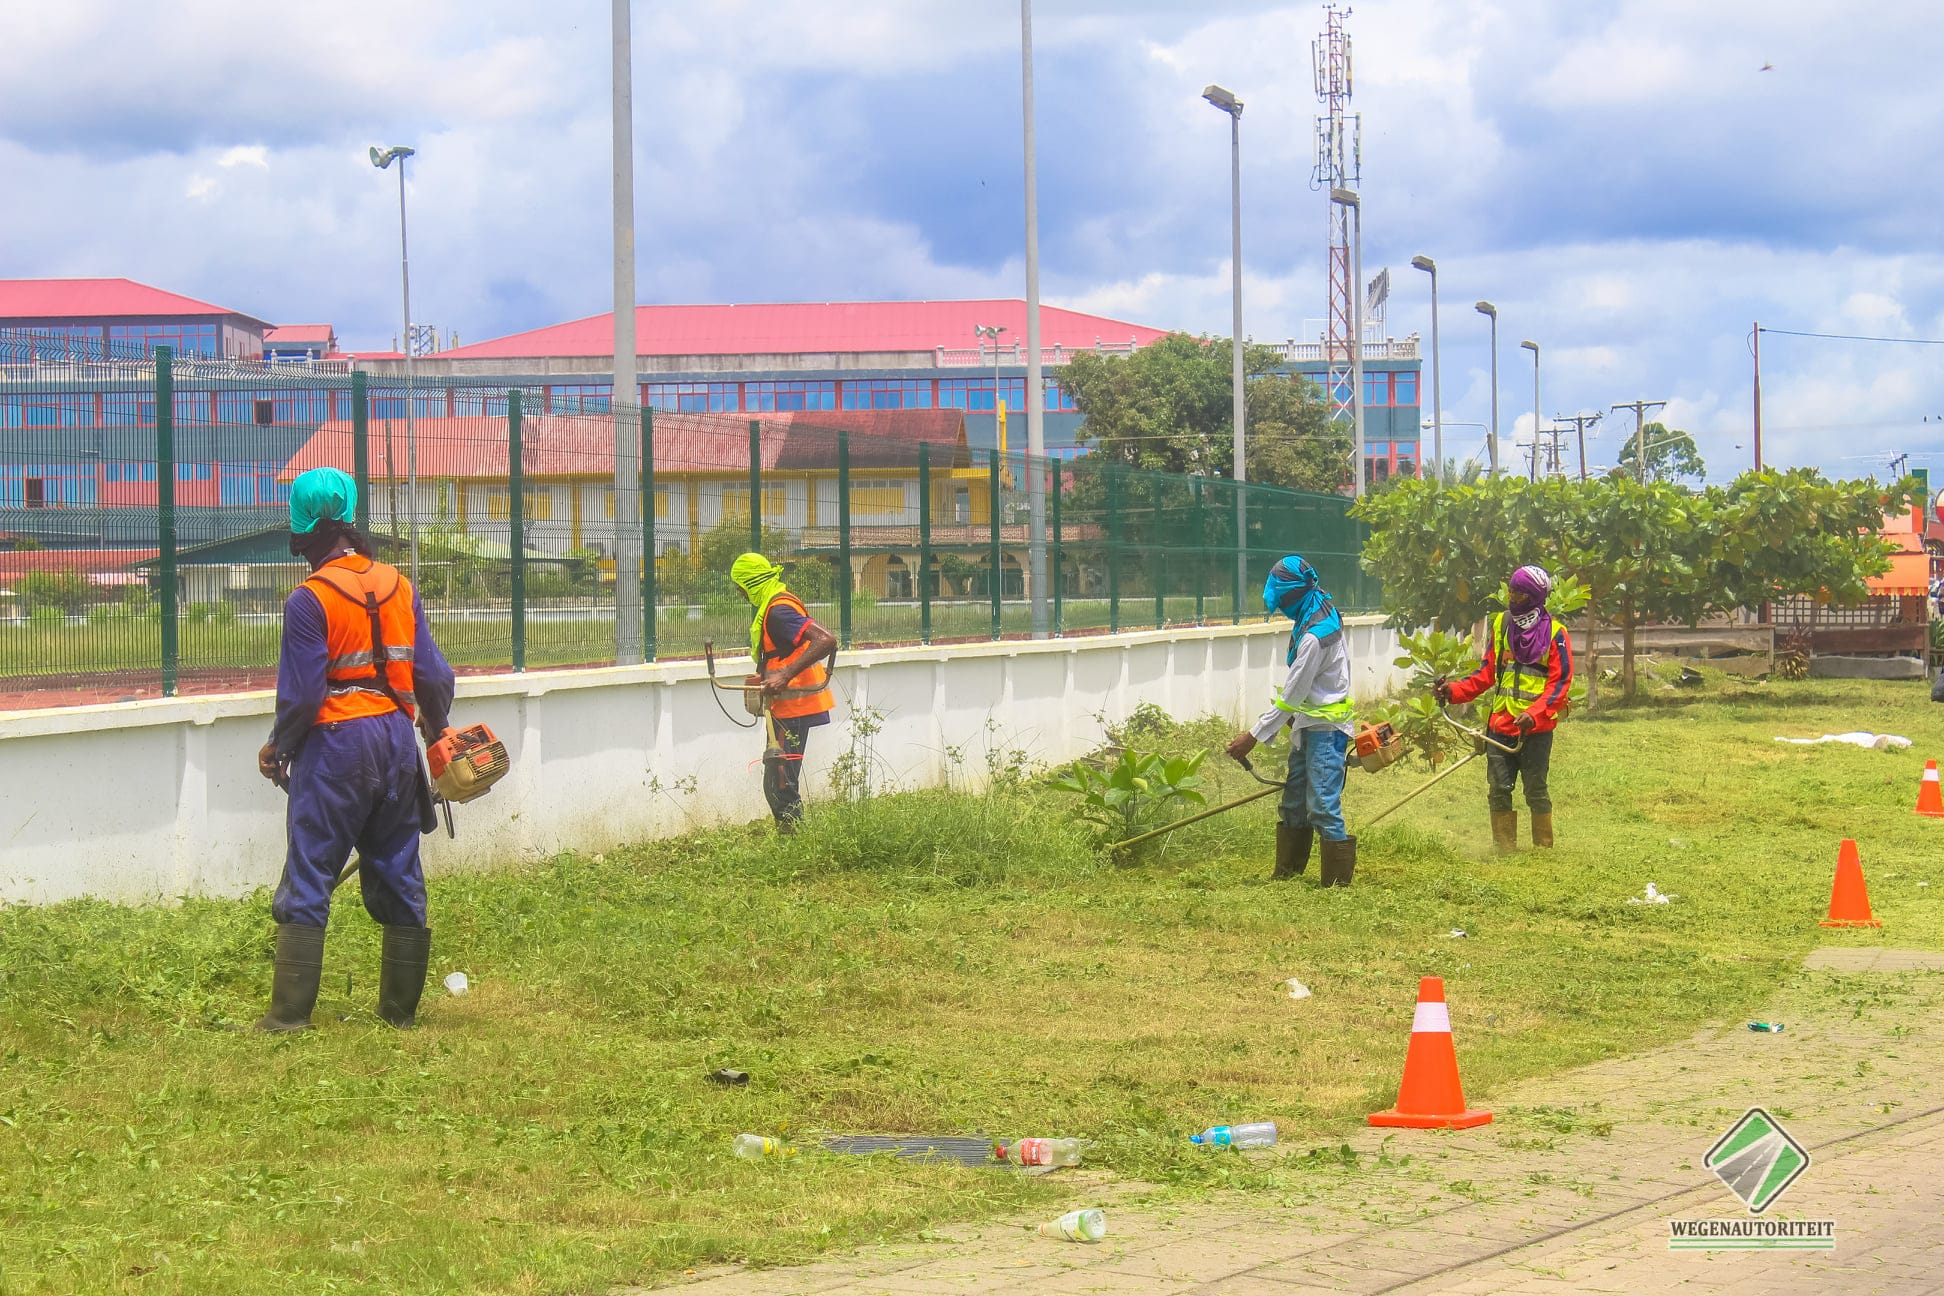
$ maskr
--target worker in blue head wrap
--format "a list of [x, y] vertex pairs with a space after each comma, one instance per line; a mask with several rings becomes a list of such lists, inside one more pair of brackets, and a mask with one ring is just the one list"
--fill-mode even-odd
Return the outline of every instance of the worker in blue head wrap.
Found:
[[1356, 839], [1348, 834], [1340, 806], [1353, 721], [1350, 658], [1341, 616], [1320, 584], [1318, 573], [1298, 554], [1277, 561], [1264, 584], [1264, 610], [1292, 621], [1284, 681], [1271, 706], [1248, 731], [1237, 734], [1226, 748], [1231, 757], [1243, 759], [1261, 742], [1270, 741], [1287, 726], [1292, 732], [1287, 778], [1279, 812], [1274, 880], [1287, 880], [1304, 872], [1316, 837], [1321, 836], [1322, 886], [1350, 886], [1355, 869]]

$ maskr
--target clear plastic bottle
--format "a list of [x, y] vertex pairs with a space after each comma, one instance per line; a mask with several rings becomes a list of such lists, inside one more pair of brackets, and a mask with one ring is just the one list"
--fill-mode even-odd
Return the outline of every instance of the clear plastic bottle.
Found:
[[749, 1159], [759, 1159], [766, 1156], [779, 1156], [786, 1155], [786, 1150], [781, 1141], [750, 1133], [742, 1133], [735, 1136], [733, 1143], [734, 1154], [739, 1157]]
[[994, 1148], [997, 1160], [1023, 1166], [1067, 1167], [1080, 1165], [1084, 1147], [1082, 1140], [1074, 1138], [1025, 1138], [1009, 1144], [1000, 1143]]
[[1042, 1235], [1062, 1238], [1066, 1240], [1092, 1243], [1102, 1239], [1106, 1232], [1106, 1222], [1103, 1210], [1090, 1208], [1071, 1211], [1057, 1220], [1039, 1225], [1037, 1231]]
[[1277, 1128], [1274, 1122], [1256, 1122], [1231, 1126], [1224, 1125], [1212, 1127], [1201, 1134], [1189, 1136], [1192, 1143], [1205, 1146], [1225, 1146], [1239, 1148], [1269, 1147], [1277, 1142]]

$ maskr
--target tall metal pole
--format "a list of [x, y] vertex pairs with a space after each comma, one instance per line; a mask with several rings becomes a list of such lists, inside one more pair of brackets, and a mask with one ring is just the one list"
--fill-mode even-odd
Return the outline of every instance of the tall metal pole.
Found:
[[1499, 422], [1499, 388], [1497, 334], [1498, 315], [1495, 306], [1486, 300], [1476, 303], [1476, 309], [1490, 319], [1491, 424], [1488, 437], [1488, 447], [1491, 476], [1497, 476], [1500, 470], [1498, 444]]
[[1761, 330], [1759, 322], [1755, 322], [1753, 329], [1753, 355], [1754, 361], [1753, 384], [1753, 455], [1755, 471], [1760, 472], [1763, 466], [1762, 443], [1762, 407], [1759, 341]]
[[1236, 484], [1237, 589], [1247, 585], [1247, 553], [1240, 540], [1246, 533], [1246, 440], [1245, 372], [1243, 343], [1241, 197], [1239, 153], [1239, 125], [1241, 106], [1239, 102], [1231, 114], [1232, 132], [1232, 276], [1233, 320], [1232, 325], [1233, 479]]
[[612, 160], [613, 368], [610, 413], [613, 424], [613, 468], [616, 625], [614, 642], [617, 665], [642, 662], [644, 633], [639, 576], [643, 559], [636, 546], [645, 545], [647, 562], [653, 563], [653, 545], [640, 534], [639, 523], [644, 505], [652, 519], [652, 504], [643, 504], [638, 457], [640, 428], [632, 411], [638, 402], [636, 379], [635, 255], [630, 0], [612, 0]]
[[409, 537], [409, 578], [415, 589], [419, 582], [418, 486], [415, 421], [414, 364], [409, 291], [409, 264], [406, 213], [406, 158], [402, 155], [399, 160], [399, 182], [402, 302], [404, 317], [402, 339], [404, 344], [406, 421], [408, 447]]
[[1433, 398], [1434, 460], [1437, 481], [1444, 482], [1445, 462], [1442, 452], [1441, 364], [1439, 342], [1439, 318], [1437, 268], [1434, 260], [1425, 256], [1413, 257], [1412, 265], [1430, 274], [1431, 287], [1432, 373]]
[[1533, 444], [1529, 477], [1536, 482], [1538, 474], [1541, 414], [1540, 393], [1540, 346], [1536, 343], [1528, 340], [1521, 342], [1521, 348], [1530, 350], [1534, 357], [1534, 415]]
[[1355, 444], [1354, 459], [1356, 470], [1354, 495], [1360, 498], [1365, 494], [1368, 471], [1366, 460], [1366, 423], [1363, 362], [1364, 300], [1365, 292], [1361, 266], [1361, 204], [1360, 197], [1352, 203], [1353, 232], [1352, 325], [1352, 390]]
[[[1032, 636], [1038, 640], [1049, 636], [1045, 534], [1046, 512], [1045, 451], [1039, 285], [1036, 166], [1031, 15], [1031, 0], [1021, 0], [1024, 146], [1027, 369], [1025, 400], [1027, 406], [1030, 582]], [[995, 487], [994, 516], [996, 520], [998, 503]]]

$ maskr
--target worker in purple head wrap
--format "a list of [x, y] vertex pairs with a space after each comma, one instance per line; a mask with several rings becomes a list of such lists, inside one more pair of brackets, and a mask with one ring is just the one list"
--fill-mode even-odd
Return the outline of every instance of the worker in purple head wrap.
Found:
[[1491, 618], [1491, 648], [1479, 670], [1465, 680], [1436, 680], [1432, 691], [1441, 705], [1462, 704], [1491, 692], [1489, 731], [1518, 751], [1510, 753], [1487, 746], [1488, 801], [1495, 849], [1505, 854], [1517, 849], [1517, 814], [1511, 802], [1515, 781], [1523, 780], [1525, 797], [1532, 814], [1531, 835], [1533, 846], [1552, 847], [1555, 840], [1548, 777], [1555, 726], [1567, 709], [1572, 673], [1572, 652], [1566, 628], [1545, 609], [1553, 583], [1545, 569], [1529, 564], [1518, 569], [1508, 582], [1509, 610]]

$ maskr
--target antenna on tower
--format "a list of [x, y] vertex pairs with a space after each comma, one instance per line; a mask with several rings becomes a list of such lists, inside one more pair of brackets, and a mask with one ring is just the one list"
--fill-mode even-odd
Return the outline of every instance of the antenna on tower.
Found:
[[[1361, 117], [1349, 111], [1352, 89], [1351, 42], [1342, 24], [1351, 9], [1325, 4], [1326, 29], [1312, 45], [1315, 88], [1324, 110], [1316, 119], [1316, 157], [1311, 187], [1329, 192], [1358, 189], [1361, 178]], [[1356, 271], [1352, 264], [1351, 199], [1339, 201], [1333, 196], [1328, 205], [1328, 301], [1323, 342], [1327, 371], [1325, 384], [1331, 421], [1354, 424], [1361, 393], [1354, 390], [1360, 340], [1356, 335]], [[1374, 282], [1370, 290], [1374, 309], [1381, 306], [1383, 296]], [[1379, 276], [1387, 293], [1387, 276]]]

